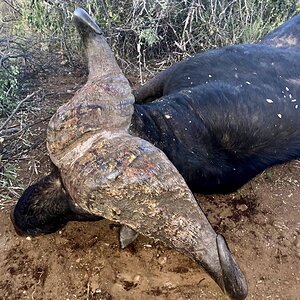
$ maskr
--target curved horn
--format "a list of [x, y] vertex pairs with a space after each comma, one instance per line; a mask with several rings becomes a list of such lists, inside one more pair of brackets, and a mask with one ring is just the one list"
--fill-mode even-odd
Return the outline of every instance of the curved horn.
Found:
[[87, 54], [88, 60], [89, 78], [97, 77], [106, 75], [111, 74], [118, 74], [122, 73], [122, 72], [117, 63], [114, 55], [110, 47], [107, 43], [105, 38], [103, 35], [101, 30], [92, 17], [88, 15], [86, 11], [81, 8], [77, 8], [74, 13], [73, 19], [76, 27], [84, 43]]
[[128, 226], [133, 230], [146, 236], [159, 240], [183, 253], [198, 262], [212, 277], [222, 289], [226, 293], [233, 299], [241, 300], [245, 298], [247, 293], [247, 284], [225, 243], [214, 231], [182, 177], [164, 153], [148, 142], [138, 137], [131, 136], [128, 132], [133, 112], [134, 99], [128, 82], [118, 66], [112, 52], [103, 37], [95, 31], [94, 21], [79, 9], [75, 15], [76, 25], [84, 39], [88, 57], [90, 74], [87, 84], [76, 93], [71, 101], [59, 108], [49, 123], [48, 132], [48, 150], [52, 161], [59, 167], [64, 185], [76, 206], [85, 211]]
[[95, 21], [81, 8], [76, 8], [74, 16], [75, 24], [84, 42], [86, 52], [88, 59], [88, 63], [89, 75], [88, 80], [84, 87], [77, 91], [72, 100], [60, 107], [50, 121], [48, 126], [47, 141], [47, 146], [51, 159], [55, 165], [61, 169], [69, 161], [74, 160], [90, 147], [93, 142], [101, 135], [105, 132], [115, 132], [120, 130], [127, 131], [131, 123], [131, 119], [133, 112], [133, 108], [134, 98], [128, 81], [119, 67], [113, 53], [110, 48]]

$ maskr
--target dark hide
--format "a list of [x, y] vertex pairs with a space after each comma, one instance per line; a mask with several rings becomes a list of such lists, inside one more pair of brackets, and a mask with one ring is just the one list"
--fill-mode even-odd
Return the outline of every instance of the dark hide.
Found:
[[[268, 104], [265, 100], [267, 96], [264, 92], [256, 94], [258, 101], [252, 101], [251, 92], [254, 90], [250, 86], [248, 91], [242, 91], [234, 87], [219, 83], [204, 87], [196, 87], [189, 92], [182, 91], [164, 99], [163, 103], [167, 104], [163, 111], [160, 107], [162, 103], [157, 103], [157, 110], [152, 103], [151, 107], [141, 106], [135, 115], [137, 125], [140, 120], [139, 127], [148, 132], [143, 138], [151, 137], [150, 142], [163, 150], [187, 182], [192, 191], [204, 193], [227, 193], [235, 190], [269, 166], [290, 160], [300, 156], [300, 120], [298, 110], [295, 110], [293, 103], [282, 103], [275, 105]], [[244, 98], [244, 103], [239, 101], [240, 97]], [[201, 96], [201, 104], [196, 100]], [[282, 115], [281, 120], [277, 115]], [[166, 116], [172, 117], [168, 120]]]
[[284, 23], [273, 31], [265, 36], [260, 42], [261, 43], [269, 45], [275, 47], [280, 47], [284, 48], [291, 47], [295, 47], [299, 48], [300, 46], [300, 14], [298, 14], [286, 22]]

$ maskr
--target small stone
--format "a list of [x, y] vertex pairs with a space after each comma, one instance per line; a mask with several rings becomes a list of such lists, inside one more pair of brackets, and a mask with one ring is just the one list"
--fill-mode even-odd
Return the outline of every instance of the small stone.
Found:
[[240, 204], [242, 205], [237, 205], [237, 209], [243, 212], [247, 210], [248, 208], [249, 207], [245, 204]]
[[26, 240], [31, 241], [32, 239], [29, 235], [28, 237], [27, 235]]
[[284, 221], [280, 220], [274, 220], [273, 222], [273, 226], [281, 230], [289, 230], [289, 228], [285, 225]]
[[167, 257], [162, 257], [158, 258], [158, 262], [161, 266], [162, 265], [166, 264], [167, 260]]
[[167, 289], [172, 289], [176, 288], [176, 285], [174, 283], [170, 282], [166, 282], [164, 285], [164, 287], [169, 288]]

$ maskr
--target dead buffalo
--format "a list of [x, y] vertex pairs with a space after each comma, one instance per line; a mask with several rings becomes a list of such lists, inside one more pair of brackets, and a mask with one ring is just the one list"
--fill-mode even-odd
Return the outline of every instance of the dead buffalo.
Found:
[[120, 70], [98, 26], [82, 9], [75, 11], [75, 22], [84, 42], [89, 60], [89, 78], [87, 84], [75, 94], [72, 100], [61, 107], [50, 121], [48, 131], [48, 148], [51, 159], [56, 166], [52, 173], [25, 191], [12, 212], [12, 219], [17, 230], [22, 233], [33, 234], [53, 232], [69, 220], [93, 220], [104, 217], [122, 224], [121, 241], [129, 237], [129, 243], [136, 237], [136, 232], [160, 240], [196, 260], [232, 299], [244, 299], [247, 294], [247, 287], [244, 277], [229, 251], [223, 238], [214, 232], [189, 190], [205, 193], [225, 193], [235, 190], [267, 167], [293, 159], [300, 156], [300, 122], [298, 104], [300, 100], [300, 54], [296, 35], [293, 43], [281, 44], [286, 33], [292, 36], [299, 31], [299, 15], [292, 19], [257, 44], [230, 46], [196, 55], [172, 66], [135, 92], [135, 105], [129, 84]]

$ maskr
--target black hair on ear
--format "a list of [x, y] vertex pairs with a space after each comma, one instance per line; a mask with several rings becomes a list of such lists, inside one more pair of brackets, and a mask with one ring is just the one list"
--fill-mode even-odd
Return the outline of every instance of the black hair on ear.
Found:
[[23, 193], [12, 212], [11, 217], [17, 232], [20, 234], [26, 234], [35, 235], [43, 233], [50, 233], [54, 232], [63, 226], [68, 220], [68, 215], [70, 214], [69, 197], [63, 186], [59, 172], [55, 167], [51, 173], [36, 183], [28, 187]]

